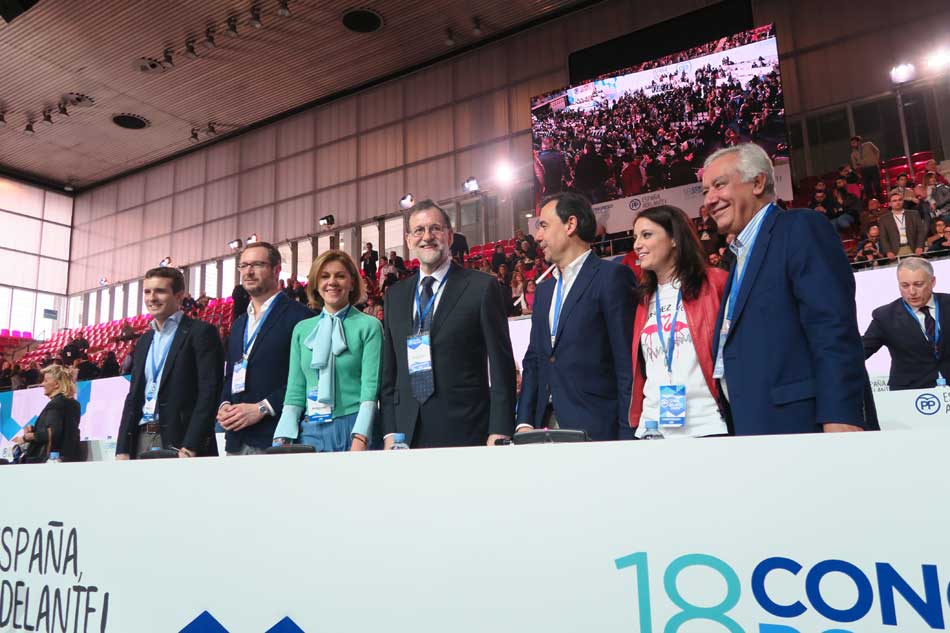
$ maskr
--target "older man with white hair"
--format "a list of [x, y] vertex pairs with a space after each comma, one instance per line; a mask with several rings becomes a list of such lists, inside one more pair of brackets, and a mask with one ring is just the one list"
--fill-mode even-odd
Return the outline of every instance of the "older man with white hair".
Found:
[[950, 355], [946, 339], [950, 331], [950, 294], [932, 292], [936, 282], [932, 265], [922, 258], [910, 257], [901, 260], [897, 268], [897, 277], [901, 298], [875, 309], [872, 314], [872, 320], [863, 337], [865, 356], [870, 357], [882, 347], [887, 347], [891, 357], [889, 384], [891, 390], [930, 388], [947, 384], [946, 379], [950, 374]]
[[730, 246], [736, 258], [724, 296], [713, 342], [714, 376], [720, 380], [730, 432], [740, 435], [859, 431], [875, 424], [866, 420], [864, 390], [867, 378], [856, 316], [854, 279], [839, 237], [823, 215], [810, 210], [784, 211], [775, 204], [774, 170], [769, 156], [757, 145], [745, 144], [716, 151], [705, 162], [703, 177], [704, 203], [722, 233], [737, 235]]

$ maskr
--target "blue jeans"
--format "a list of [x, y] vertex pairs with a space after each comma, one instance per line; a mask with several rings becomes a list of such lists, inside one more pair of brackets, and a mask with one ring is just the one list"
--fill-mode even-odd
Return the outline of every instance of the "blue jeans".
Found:
[[312, 423], [304, 419], [299, 423], [300, 426], [297, 443], [313, 446], [317, 452], [342, 452], [349, 451], [351, 444], [351, 435], [358, 413], [354, 413], [333, 419], [326, 423]]
[[846, 230], [852, 226], [855, 221], [853, 217], [849, 214], [844, 214], [842, 215], [830, 220], [833, 225], [838, 231]]

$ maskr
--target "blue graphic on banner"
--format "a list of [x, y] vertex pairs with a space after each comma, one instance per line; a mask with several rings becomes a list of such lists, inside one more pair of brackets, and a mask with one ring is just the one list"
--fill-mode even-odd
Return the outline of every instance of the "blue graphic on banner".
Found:
[[194, 620], [180, 631], [180, 633], [229, 633], [209, 612], [205, 611]]
[[13, 400], [14, 391], [0, 392], [0, 432], [7, 440], [11, 440], [21, 429], [23, 425], [19, 424], [12, 416]]
[[288, 617], [285, 617], [265, 633], [305, 633], [293, 620]]

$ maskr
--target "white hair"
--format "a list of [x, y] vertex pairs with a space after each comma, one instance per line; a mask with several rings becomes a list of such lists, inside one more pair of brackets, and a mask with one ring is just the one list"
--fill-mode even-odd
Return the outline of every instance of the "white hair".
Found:
[[775, 181], [773, 164], [769, 156], [759, 145], [752, 143], [745, 143], [739, 145], [718, 150], [705, 159], [703, 170], [707, 169], [711, 163], [725, 156], [737, 154], [736, 170], [739, 174], [742, 182], [748, 183], [752, 181], [760, 174], [765, 174], [765, 181], [764, 194], [768, 196], [775, 196]]
[[910, 271], [925, 270], [928, 274], [928, 278], [932, 278], [934, 275], [933, 265], [928, 261], [919, 257], [908, 257], [900, 260], [898, 264], [896, 272], [899, 274], [901, 270], [906, 269]]

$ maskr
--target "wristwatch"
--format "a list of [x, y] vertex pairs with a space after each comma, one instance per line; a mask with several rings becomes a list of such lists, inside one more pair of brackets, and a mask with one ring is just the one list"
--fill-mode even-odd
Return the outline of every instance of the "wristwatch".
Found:
[[267, 406], [263, 402], [259, 402], [257, 406], [258, 406], [259, 414], [260, 412], [261, 416], [265, 417], [269, 414]]

